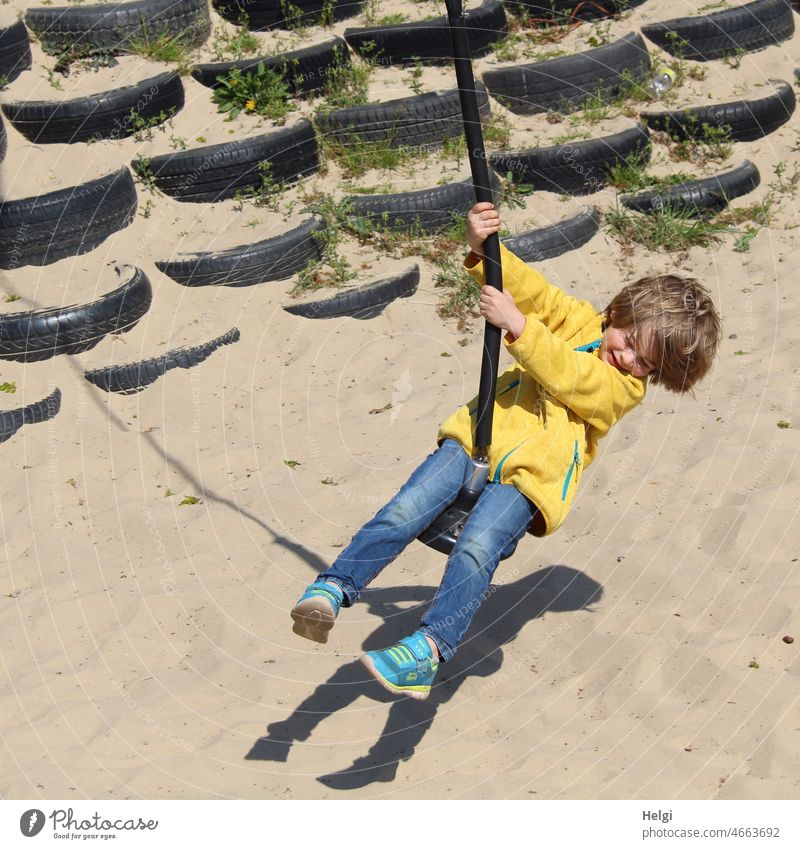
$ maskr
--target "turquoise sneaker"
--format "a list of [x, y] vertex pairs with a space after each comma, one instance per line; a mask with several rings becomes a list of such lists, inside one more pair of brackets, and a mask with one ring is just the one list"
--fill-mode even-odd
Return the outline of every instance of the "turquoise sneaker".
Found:
[[305, 638], [321, 643], [328, 643], [328, 633], [332, 628], [344, 600], [344, 595], [341, 589], [334, 583], [317, 581], [309, 585], [292, 610], [290, 615], [294, 621], [293, 632]]
[[420, 700], [427, 699], [439, 665], [423, 632], [417, 631], [413, 635], [403, 638], [395, 645], [383, 650], [366, 652], [361, 658], [361, 662], [383, 687], [391, 692], [404, 695]]

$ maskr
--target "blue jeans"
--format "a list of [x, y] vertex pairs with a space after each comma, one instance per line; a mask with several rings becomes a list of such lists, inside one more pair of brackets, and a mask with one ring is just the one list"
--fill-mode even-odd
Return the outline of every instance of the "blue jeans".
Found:
[[[536, 507], [512, 485], [488, 482], [480, 496], [448, 558], [443, 578], [430, 607], [421, 622], [420, 629], [436, 642], [442, 661], [449, 660], [454, 654], [475, 613], [487, 594], [495, 570], [501, 558], [510, 554], [524, 535]], [[353, 605], [367, 585], [454, 500], [471, 469], [470, 458], [458, 442], [447, 438], [415, 471], [394, 498], [360, 529], [329, 569], [321, 574], [317, 580], [335, 580], [343, 589], [345, 606]]]

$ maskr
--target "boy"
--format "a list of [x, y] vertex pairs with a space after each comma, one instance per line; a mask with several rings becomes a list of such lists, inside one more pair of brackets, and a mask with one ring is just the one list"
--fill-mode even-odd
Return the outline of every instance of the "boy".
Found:
[[[490, 455], [490, 477], [450, 554], [440, 586], [416, 633], [387, 649], [367, 652], [361, 662], [387, 690], [419, 699], [427, 698], [439, 664], [451, 658], [487, 591], [499, 560], [510, 555], [526, 530], [539, 537], [552, 533], [565, 521], [584, 467], [594, 460], [598, 441], [619, 419], [643, 400], [648, 379], [674, 392], [688, 392], [710, 369], [720, 339], [720, 322], [709, 294], [698, 282], [669, 275], [644, 278], [622, 289], [603, 313], [566, 294], [501, 246], [504, 292], [482, 285], [478, 309], [485, 320], [506, 331], [504, 344], [517, 362], [498, 377]], [[439, 448], [424, 461], [394, 498], [356, 534], [331, 567], [311, 584], [291, 612], [296, 634], [324, 643], [341, 607], [354, 604], [364, 587], [454, 500], [469, 471], [476, 400], [452, 414], [438, 430]], [[488, 235], [500, 229], [500, 216], [490, 203], [477, 203], [467, 214], [467, 239], [470, 249], [464, 266], [477, 281], [484, 283], [482, 247]]]

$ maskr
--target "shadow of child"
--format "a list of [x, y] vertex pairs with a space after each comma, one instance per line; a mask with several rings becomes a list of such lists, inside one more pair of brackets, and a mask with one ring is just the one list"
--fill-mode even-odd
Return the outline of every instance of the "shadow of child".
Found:
[[[524, 625], [548, 612], [563, 612], [587, 609], [602, 596], [602, 586], [581, 572], [562, 564], [543, 569], [510, 583], [491, 586], [488, 596], [477, 613], [455, 658], [440, 667], [439, 676], [427, 700], [399, 699], [381, 688], [357, 661], [342, 666], [295, 709], [291, 716], [268, 726], [266, 735], [256, 742], [246, 756], [247, 760], [287, 761], [291, 744], [305, 740], [325, 717], [348, 706], [361, 696], [391, 704], [383, 733], [366, 754], [344, 769], [319, 776], [317, 780], [329, 787], [344, 790], [360, 788], [375, 782], [394, 781], [399, 761], [409, 759], [433, 722], [440, 704], [446, 703], [468, 676], [489, 677], [498, 672], [504, 662], [501, 646], [514, 640]], [[411, 609], [399, 607], [400, 602], [415, 601], [426, 602], [433, 598], [433, 587], [411, 587], [365, 590], [361, 600], [369, 605], [369, 611], [385, 620], [365, 641], [363, 648], [369, 650], [385, 647], [416, 628], [419, 618], [417, 606]], [[487, 639], [494, 648], [485, 651]]]

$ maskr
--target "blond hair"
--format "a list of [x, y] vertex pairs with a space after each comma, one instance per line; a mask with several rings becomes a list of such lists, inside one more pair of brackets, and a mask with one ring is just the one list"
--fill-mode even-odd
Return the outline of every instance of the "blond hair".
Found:
[[609, 304], [605, 312], [609, 324], [617, 328], [632, 331], [637, 347], [644, 333], [652, 329], [652, 350], [647, 353], [655, 365], [648, 382], [662, 385], [668, 390], [675, 392], [692, 392], [694, 385], [706, 375], [712, 364], [721, 336], [721, 323], [710, 294], [697, 280], [673, 275], [660, 275], [642, 278], [624, 287]]

